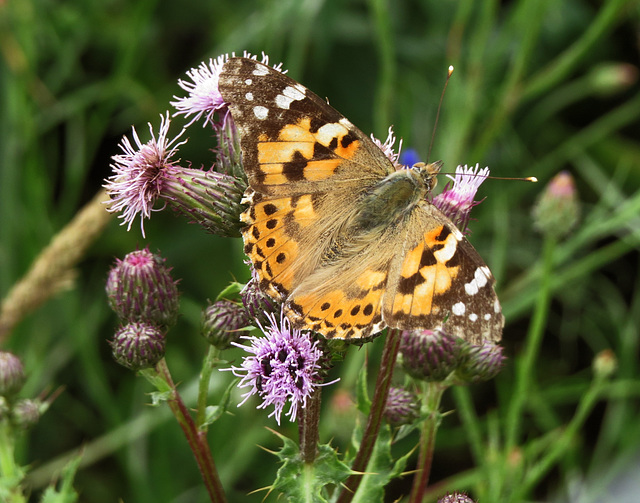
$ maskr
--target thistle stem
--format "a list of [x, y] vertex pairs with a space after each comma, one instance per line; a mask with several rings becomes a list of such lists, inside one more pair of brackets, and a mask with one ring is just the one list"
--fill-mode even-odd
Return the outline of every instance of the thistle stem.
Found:
[[156, 371], [158, 375], [166, 384], [169, 387], [170, 397], [167, 402], [171, 410], [183, 431], [190, 447], [195, 457], [209, 495], [212, 502], [217, 503], [222, 503], [226, 502], [226, 498], [206, 437], [206, 431], [200, 431], [195, 423], [176, 388], [169, 371], [166, 361], [163, 358], [156, 366]]
[[301, 411], [300, 426], [300, 450], [304, 463], [309, 464], [313, 464], [317, 454], [317, 447], [319, 436], [319, 423], [320, 415], [321, 393], [320, 387], [316, 387], [309, 399], [305, 408]]
[[400, 343], [400, 330], [390, 328], [386, 337], [374, 394], [370, 411], [360, 447], [352, 466], [352, 471], [361, 472], [350, 476], [344, 483], [344, 488], [336, 503], [350, 503], [362, 479], [361, 473], [365, 471], [376, 442], [386, 404], [393, 371], [395, 365]]
[[418, 503], [422, 501], [428, 484], [435, 446], [436, 433], [441, 420], [439, 409], [441, 398], [446, 387], [437, 382], [432, 382], [428, 383], [424, 383], [423, 394], [423, 403], [426, 410], [427, 416], [422, 425], [420, 440], [420, 448], [416, 474], [409, 499], [409, 503]]

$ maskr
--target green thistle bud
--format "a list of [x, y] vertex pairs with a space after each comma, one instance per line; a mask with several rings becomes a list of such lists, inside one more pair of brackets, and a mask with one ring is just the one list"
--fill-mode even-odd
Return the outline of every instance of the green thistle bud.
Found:
[[209, 304], [202, 312], [201, 333], [212, 345], [221, 350], [229, 348], [233, 342], [237, 342], [241, 336], [247, 335], [247, 332], [243, 329], [252, 324], [244, 308], [236, 303], [226, 300], [221, 300]]
[[608, 96], [625, 90], [636, 83], [638, 79], [638, 68], [632, 64], [616, 62], [608, 62], [594, 66], [589, 73], [587, 77], [595, 90], [601, 95]]
[[539, 197], [533, 210], [534, 225], [538, 231], [545, 235], [558, 239], [567, 235], [578, 222], [580, 210], [574, 179], [570, 173], [564, 171], [557, 174], [549, 183]]
[[416, 394], [403, 388], [390, 386], [385, 408], [384, 415], [387, 420], [391, 425], [398, 426], [411, 424], [419, 417], [419, 402]]
[[113, 340], [110, 343], [113, 355], [116, 361], [123, 366], [135, 371], [152, 367], [163, 358], [165, 351], [166, 340], [164, 332], [156, 326], [146, 323], [134, 322], [121, 327], [116, 333]]
[[124, 323], [137, 322], [142, 322], [167, 328], [175, 324], [178, 315], [179, 301], [177, 286], [171, 275], [171, 269], [164, 265], [165, 260], [158, 255], [153, 254], [147, 248], [127, 254], [123, 260], [116, 259], [116, 263], [109, 273], [106, 289], [110, 306]]
[[607, 378], [612, 376], [617, 371], [617, 359], [614, 352], [610, 349], [606, 349], [599, 352], [594, 358], [592, 366], [594, 374], [598, 377]]
[[11, 353], [2, 351], [0, 351], [0, 396], [4, 396], [11, 397], [20, 391], [26, 379], [23, 366], [19, 358]]
[[400, 347], [399, 351], [402, 356], [403, 367], [407, 373], [417, 379], [429, 381], [443, 381], [456, 369], [460, 358], [460, 346], [457, 339], [442, 330], [418, 330], [414, 331], [404, 331], [401, 336]]
[[173, 208], [202, 226], [209, 232], [218, 235], [228, 237], [239, 237], [241, 228], [240, 215], [245, 208], [241, 201], [247, 185], [244, 180], [225, 173], [220, 173], [213, 170], [206, 171], [194, 169], [181, 168], [172, 170], [165, 180], [163, 197], [171, 202]]
[[473, 345], [466, 343], [462, 344], [462, 353], [463, 357], [461, 363], [456, 370], [455, 376], [457, 381], [461, 384], [480, 382], [489, 380], [496, 376], [502, 368], [504, 363], [505, 357], [501, 346], [488, 342], [481, 345]]
[[31, 427], [37, 423], [41, 415], [41, 403], [39, 400], [27, 399], [21, 399], [14, 404], [11, 410], [11, 415], [13, 423], [20, 428], [27, 429]]
[[438, 503], [476, 503], [470, 497], [463, 493], [453, 492], [455, 493], [448, 493], [444, 496], [438, 500]]

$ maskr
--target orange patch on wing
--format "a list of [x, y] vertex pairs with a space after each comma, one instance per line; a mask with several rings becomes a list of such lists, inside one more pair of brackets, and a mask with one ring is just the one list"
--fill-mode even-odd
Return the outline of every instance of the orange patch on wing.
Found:
[[298, 199], [294, 212], [294, 219], [296, 223], [302, 227], [305, 227], [312, 224], [317, 221], [318, 217], [313, 207], [311, 195], [304, 195]]
[[321, 160], [312, 160], [308, 162], [304, 169], [304, 178], [309, 181], [315, 181], [324, 180], [333, 176], [335, 171], [342, 161], [341, 159], [325, 159]]
[[357, 278], [355, 282], [359, 289], [365, 290], [373, 288], [377, 286], [384, 281], [387, 275], [384, 271], [378, 271], [367, 270]]
[[403, 263], [401, 274], [404, 277], [409, 277], [419, 270], [422, 254], [424, 250], [424, 242], [420, 242], [416, 247], [407, 254]]
[[358, 140], [350, 142], [345, 148], [341, 144], [341, 137], [338, 141], [338, 146], [335, 150], [336, 154], [343, 158], [348, 159], [352, 159], [359, 147], [360, 144]]
[[308, 159], [312, 158], [313, 154], [314, 142], [303, 142], [268, 141], [257, 143], [258, 153], [258, 161], [261, 165], [261, 169], [265, 170], [264, 164], [281, 164], [292, 161], [295, 155], [298, 151], [304, 158]]

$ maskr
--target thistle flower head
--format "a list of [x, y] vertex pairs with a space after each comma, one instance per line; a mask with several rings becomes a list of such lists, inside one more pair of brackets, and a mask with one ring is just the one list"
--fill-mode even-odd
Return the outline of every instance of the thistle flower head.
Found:
[[275, 416], [276, 421], [280, 424], [281, 414], [287, 402], [291, 405], [285, 415], [294, 422], [299, 408], [304, 408], [308, 397], [312, 394], [316, 386], [322, 385], [320, 373], [323, 353], [318, 346], [318, 341], [314, 340], [311, 335], [292, 328], [288, 319], [282, 314], [279, 324], [273, 314], [267, 314], [270, 326], [266, 329], [260, 326], [265, 335], [264, 337], [243, 337], [251, 343], [248, 347], [235, 343], [233, 344], [246, 350], [251, 355], [244, 358], [241, 367], [233, 367], [229, 369], [237, 376], [242, 378], [238, 386], [240, 388], [249, 388], [239, 406], [243, 404], [251, 395], [258, 395], [263, 401], [257, 408], [266, 408], [273, 405], [275, 410], [268, 417]]
[[500, 371], [504, 365], [505, 358], [502, 347], [491, 342], [486, 342], [478, 346], [466, 343], [461, 343], [462, 347], [462, 360], [456, 371], [455, 375], [456, 381], [461, 384], [465, 384], [486, 381], [495, 377]]
[[474, 500], [464, 493], [455, 492], [453, 493], [447, 493], [446, 495], [439, 499], [437, 503], [475, 503]]
[[[216, 127], [215, 116], [216, 112], [224, 120], [227, 116], [228, 107], [221, 95], [218, 88], [219, 77], [225, 62], [236, 55], [223, 54], [215, 59], [210, 59], [208, 63], [203, 62], [197, 68], [193, 68], [187, 72], [188, 80], [179, 79], [178, 83], [181, 88], [188, 92], [188, 96], [184, 97], [173, 96], [177, 100], [170, 103], [178, 110], [174, 115], [194, 116], [187, 126], [204, 116], [204, 125], [209, 124]], [[263, 53], [262, 58], [262, 63], [269, 65], [269, 57]], [[243, 56], [249, 58], [256, 59], [258, 58], [245, 51]], [[281, 64], [273, 66], [276, 70], [281, 71]]]
[[167, 328], [175, 324], [178, 315], [179, 303], [179, 298], [176, 281], [171, 277], [171, 269], [164, 264], [165, 259], [151, 252], [146, 248], [129, 253], [122, 260], [116, 259], [116, 263], [109, 272], [106, 287], [107, 296], [110, 306], [123, 322], [140, 321]]
[[5, 397], [11, 397], [20, 391], [26, 380], [22, 363], [20, 359], [12, 353], [4, 351], [0, 351], [0, 396]]
[[555, 176], [548, 184], [540, 195], [533, 209], [534, 224], [537, 230], [544, 234], [558, 239], [568, 234], [578, 222], [580, 211], [578, 198], [574, 180], [571, 174], [565, 170]]
[[166, 335], [164, 331], [158, 327], [149, 323], [139, 322], [133, 322], [122, 326], [115, 334], [113, 339], [110, 343], [113, 355], [116, 361], [123, 366], [135, 371], [152, 367], [162, 359], [165, 353], [166, 339]]
[[390, 387], [384, 412], [384, 416], [390, 424], [397, 426], [411, 424], [418, 418], [420, 406], [416, 394], [404, 388], [392, 386]]
[[465, 232], [468, 224], [470, 212], [473, 207], [480, 203], [480, 201], [473, 201], [479, 187], [489, 175], [489, 167], [479, 170], [479, 166], [477, 163], [475, 167], [461, 166], [457, 166], [455, 177], [447, 175], [453, 182], [447, 184], [442, 192], [433, 198], [432, 203], [458, 226], [462, 232]]
[[141, 229], [144, 237], [144, 218], [150, 218], [153, 207], [161, 192], [164, 181], [164, 172], [169, 168], [175, 166], [177, 161], [172, 160], [181, 145], [187, 141], [177, 141], [184, 132], [184, 128], [174, 139], [168, 139], [168, 133], [170, 122], [167, 111], [166, 116], [161, 116], [161, 123], [157, 139], [149, 122], [149, 128], [152, 138], [145, 144], [141, 143], [135, 128], [131, 128], [135, 144], [135, 148], [125, 135], [119, 146], [124, 153], [111, 157], [115, 163], [111, 165], [114, 174], [108, 178], [107, 182], [104, 186], [111, 198], [108, 211], [120, 213], [119, 217], [123, 220], [122, 225], [126, 224], [129, 231], [134, 220], [139, 213], [141, 217]]
[[403, 367], [407, 373], [417, 379], [429, 381], [444, 381], [456, 368], [460, 361], [460, 347], [458, 339], [440, 329], [435, 330], [402, 331], [399, 351], [402, 356]]
[[227, 107], [218, 89], [219, 75], [224, 64], [230, 57], [225, 54], [214, 59], [210, 59], [208, 63], [203, 62], [196, 68], [191, 69], [186, 73], [190, 80], [179, 80], [178, 85], [183, 89], [188, 92], [188, 96], [184, 97], [173, 96], [177, 100], [170, 103], [177, 109], [176, 115], [193, 116], [188, 125], [204, 116], [205, 120], [203, 126], [207, 124], [215, 125], [214, 114], [218, 112], [224, 112]]
[[392, 127], [389, 127], [387, 139], [383, 142], [382, 142], [372, 135], [371, 136], [372, 141], [380, 148], [396, 169], [400, 169], [404, 167], [399, 161], [401, 155], [402, 143], [402, 139], [400, 139], [397, 152], [394, 149], [394, 145], [396, 141], [396, 138]]
[[221, 350], [227, 349], [235, 342], [248, 333], [244, 329], [249, 326], [251, 322], [244, 308], [236, 303], [224, 299], [209, 304], [203, 311], [201, 325], [201, 333], [209, 343]]
[[263, 325], [270, 323], [267, 314], [273, 314], [281, 309], [275, 300], [262, 291], [259, 286], [259, 280], [253, 267], [251, 265], [252, 277], [243, 288], [241, 292], [242, 303], [246, 311], [250, 318], [256, 320]]
[[45, 406], [39, 399], [20, 399], [11, 407], [11, 418], [13, 423], [20, 428], [25, 430], [35, 425], [44, 411]]

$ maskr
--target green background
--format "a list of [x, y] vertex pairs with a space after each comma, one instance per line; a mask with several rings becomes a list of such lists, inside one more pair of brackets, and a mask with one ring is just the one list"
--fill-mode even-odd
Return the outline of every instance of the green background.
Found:
[[[478, 428], [489, 445], [482, 456], [470, 449], [469, 429], [455, 411], [443, 420], [433, 466], [434, 497], [457, 487], [477, 494], [501, 494], [505, 501], [593, 501], [612, 480], [637, 466], [640, 449], [638, 344], [640, 308], [638, 268], [640, 233], [640, 90], [637, 84], [640, 14], [638, 1], [534, 0], [510, 1], [386, 1], [244, 0], [207, 2], [0, 0], [0, 293], [4, 296], [51, 239], [99, 189], [122, 137], [134, 124], [143, 142], [148, 139], [147, 121], [157, 126], [173, 95], [185, 95], [176, 83], [192, 67], [226, 52], [264, 52], [361, 128], [384, 140], [389, 125], [425, 158], [448, 65], [454, 65], [431, 156], [452, 171], [457, 164], [489, 165], [494, 176], [537, 176], [541, 184], [488, 180], [478, 194], [487, 200], [473, 211], [471, 240], [494, 273], [507, 322], [503, 337], [508, 363], [496, 380], [446, 394], [445, 410], [457, 409], [465, 398], [475, 400]], [[79, 264], [75, 284], [27, 315], [1, 344], [22, 357], [29, 375], [24, 397], [64, 387], [62, 394], [20, 444], [21, 462], [32, 465], [30, 484], [36, 494], [59, 470], [63, 456], [84, 449], [84, 461], [75, 483], [83, 501], [202, 501], [206, 499], [193, 458], [166, 409], [148, 407], [147, 384], [113, 362], [107, 342], [118, 322], [105, 305], [104, 282], [113, 259], [144, 245], [162, 252], [181, 281], [181, 319], [169, 336], [167, 361], [190, 404], [206, 342], [197, 334], [201, 307], [232, 279], [247, 280], [240, 241], [211, 236], [168, 211], [154, 214], [143, 238], [136, 223], [129, 233], [114, 219]], [[280, 441], [263, 427], [277, 425], [253, 401], [236, 410], [237, 396], [230, 412], [211, 428], [210, 441], [230, 501], [261, 501], [265, 493], [246, 495], [273, 482], [276, 459], [256, 446], [277, 449]], [[550, 252], [551, 268], [543, 269], [543, 237], [532, 228], [531, 208], [548, 180], [562, 169], [574, 175], [583, 213], [579, 226]], [[533, 467], [565, 434], [591, 381], [593, 356], [608, 348], [618, 357], [618, 372], [596, 404], [580, 417], [572, 436], [523, 497], [504, 485], [495, 493], [488, 489], [496, 472], [513, 464], [513, 481]], [[320, 437], [345, 451], [355, 415], [353, 408], [341, 409], [339, 397], [352, 392], [357, 373], [368, 352], [371, 379], [382, 344], [380, 337], [365, 350], [352, 349], [335, 371], [343, 380], [326, 390]], [[543, 333], [542, 345], [534, 360], [516, 448], [504, 450], [507, 411], [514, 395], [514, 377], [534, 327]], [[213, 162], [211, 131], [193, 126], [181, 157], [206, 168]], [[211, 403], [218, 399], [231, 377], [215, 373]], [[390, 487], [388, 501], [407, 493], [407, 476]], [[398, 454], [412, 447], [415, 436], [397, 444]], [[296, 427], [285, 422], [279, 431], [296, 438]], [[540, 298], [544, 284], [552, 290], [551, 301]]]

